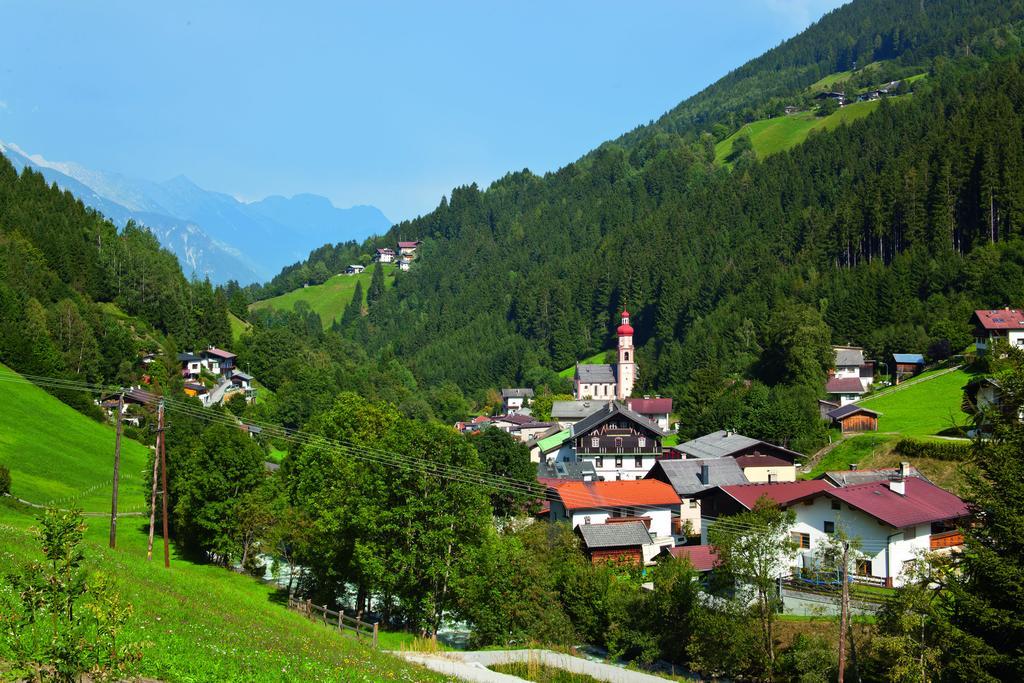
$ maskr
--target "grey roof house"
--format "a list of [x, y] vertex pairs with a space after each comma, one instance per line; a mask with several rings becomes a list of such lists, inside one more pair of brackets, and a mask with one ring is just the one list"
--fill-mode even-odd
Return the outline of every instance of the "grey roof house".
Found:
[[733, 457], [712, 458], [679, 460], [658, 460], [645, 478], [659, 480], [669, 484], [681, 498], [687, 498], [705, 489], [717, 486], [750, 483], [734, 458]]

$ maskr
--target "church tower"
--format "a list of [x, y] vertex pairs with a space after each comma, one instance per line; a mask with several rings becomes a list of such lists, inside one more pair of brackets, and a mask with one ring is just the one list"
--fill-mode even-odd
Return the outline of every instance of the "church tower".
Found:
[[632, 338], [634, 331], [630, 324], [630, 315], [627, 310], [623, 310], [620, 325], [617, 329], [618, 345], [618, 356], [616, 394], [617, 399], [621, 401], [631, 397], [637, 374], [637, 369]]

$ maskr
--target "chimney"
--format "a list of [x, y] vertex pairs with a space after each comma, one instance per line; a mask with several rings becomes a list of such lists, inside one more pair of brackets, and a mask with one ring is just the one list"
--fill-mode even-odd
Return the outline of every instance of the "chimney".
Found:
[[889, 481], [889, 487], [891, 491], [900, 495], [905, 496], [905, 480], [903, 474], [903, 465], [902, 463], [898, 474]]
[[858, 470], [858, 463], [849, 463], [848, 467], [850, 471], [854, 471]]
[[900, 462], [899, 471], [899, 476], [904, 479], [910, 476], [910, 463], [906, 461]]
[[709, 485], [710, 476], [709, 469], [709, 465], [706, 463], [702, 463], [700, 471], [700, 480], [702, 484], [706, 486]]

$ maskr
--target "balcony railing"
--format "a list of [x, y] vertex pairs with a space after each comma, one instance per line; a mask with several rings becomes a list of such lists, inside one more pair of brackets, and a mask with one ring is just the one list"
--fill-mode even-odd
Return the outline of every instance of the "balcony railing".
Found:
[[935, 550], [963, 545], [964, 539], [962, 532], [958, 530], [952, 530], [944, 532], [932, 534], [930, 540], [930, 549]]

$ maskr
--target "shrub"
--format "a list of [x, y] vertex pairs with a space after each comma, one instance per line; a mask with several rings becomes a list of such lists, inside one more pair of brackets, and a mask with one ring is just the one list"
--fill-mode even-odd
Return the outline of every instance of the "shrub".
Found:
[[0, 466], [0, 496], [10, 494], [11, 478], [9, 469], [1, 465]]

